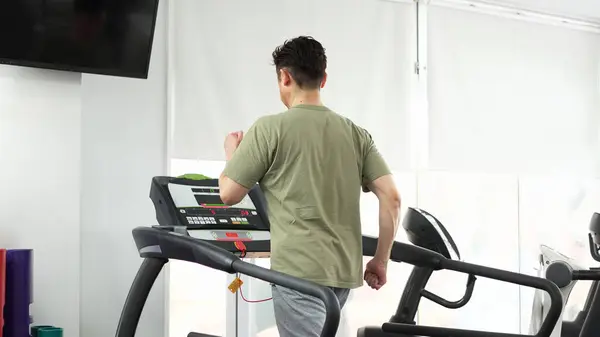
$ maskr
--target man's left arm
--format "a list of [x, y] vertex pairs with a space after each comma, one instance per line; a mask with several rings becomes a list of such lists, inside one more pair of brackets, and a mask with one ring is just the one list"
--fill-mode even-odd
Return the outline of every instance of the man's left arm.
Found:
[[264, 177], [271, 165], [276, 142], [271, 136], [271, 132], [264, 122], [264, 118], [261, 118], [251, 127], [227, 163], [226, 166], [219, 179], [220, 195], [222, 201], [228, 205], [234, 205], [240, 202], [248, 193], [251, 188]]

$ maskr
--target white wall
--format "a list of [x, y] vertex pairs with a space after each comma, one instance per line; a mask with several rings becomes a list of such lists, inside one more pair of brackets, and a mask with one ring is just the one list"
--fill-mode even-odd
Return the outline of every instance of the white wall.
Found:
[[[114, 335], [121, 309], [140, 262], [131, 234], [131, 228], [154, 223], [154, 211], [148, 196], [150, 177], [165, 173], [166, 143], [166, 2], [162, 2], [157, 26], [149, 79], [144, 81], [110, 77], [92, 76], [43, 70], [0, 66], [0, 187], [0, 247], [34, 249], [34, 303], [31, 309], [36, 324], [49, 324], [64, 327], [66, 337], [89, 337]], [[154, 288], [143, 314], [137, 336], [156, 337], [164, 335], [164, 291], [162, 277]]]
[[[149, 79], [144, 81], [140, 80], [84, 75], [82, 81], [82, 166], [81, 263], [81, 328], [79, 337], [106, 337], [114, 334], [123, 304], [138, 267], [141, 262], [130, 232], [134, 227], [155, 224], [154, 208], [148, 196], [151, 178], [165, 173], [166, 167], [166, 2], [162, 0], [158, 18]], [[144, 310], [137, 335], [148, 337], [164, 336], [164, 284], [162, 274], [154, 287]]]
[[35, 324], [49, 324], [64, 327], [66, 337], [76, 337], [79, 325], [80, 239], [79, 223], [80, 209], [80, 173], [79, 169], [81, 104], [80, 97], [80, 75], [12, 67], [0, 66], [0, 248], [34, 248], [34, 302], [31, 308]]

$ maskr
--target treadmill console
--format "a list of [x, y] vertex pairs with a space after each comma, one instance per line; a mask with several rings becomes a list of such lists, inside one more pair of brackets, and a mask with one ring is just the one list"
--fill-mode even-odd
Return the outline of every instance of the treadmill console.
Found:
[[202, 180], [196, 180], [183, 178], [163, 177], [153, 177], [150, 195], [155, 207], [158, 223], [162, 226], [184, 226], [191, 230], [197, 229], [220, 230], [269, 230], [268, 219], [264, 219], [262, 215], [266, 214], [264, 198], [257, 184], [238, 205], [229, 206], [225, 205], [220, 198], [218, 179]]
[[450, 259], [460, 260], [460, 253], [454, 241], [444, 226], [432, 215], [424, 210], [416, 208], [409, 208], [407, 213], [403, 221], [403, 227], [407, 234], [409, 241], [415, 245], [437, 252]]

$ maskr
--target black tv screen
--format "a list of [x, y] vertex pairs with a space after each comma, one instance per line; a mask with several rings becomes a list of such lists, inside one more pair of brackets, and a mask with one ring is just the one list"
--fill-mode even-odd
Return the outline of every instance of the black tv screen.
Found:
[[14, 65], [136, 78], [147, 78], [159, 0], [0, 0], [0, 63]]

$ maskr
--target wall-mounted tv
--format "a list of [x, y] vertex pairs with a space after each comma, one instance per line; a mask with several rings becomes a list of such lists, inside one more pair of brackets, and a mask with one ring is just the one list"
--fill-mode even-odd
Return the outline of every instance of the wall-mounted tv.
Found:
[[0, 64], [4, 64], [78, 72], [145, 79], [148, 73], [158, 7], [158, 0], [0, 0]]

